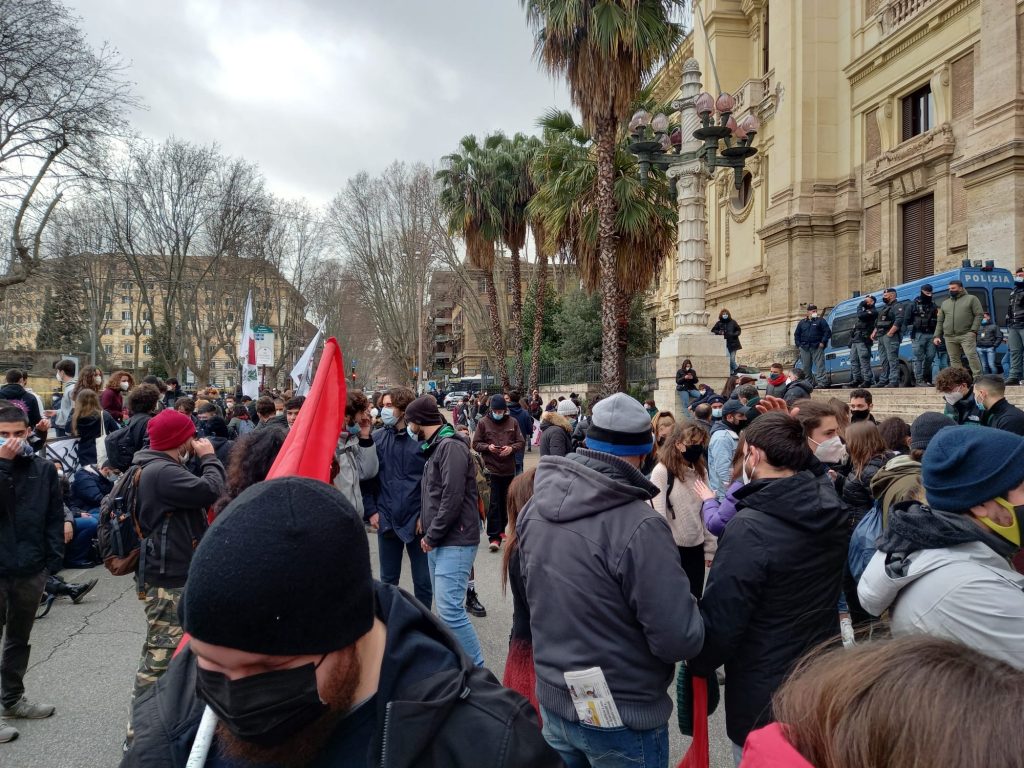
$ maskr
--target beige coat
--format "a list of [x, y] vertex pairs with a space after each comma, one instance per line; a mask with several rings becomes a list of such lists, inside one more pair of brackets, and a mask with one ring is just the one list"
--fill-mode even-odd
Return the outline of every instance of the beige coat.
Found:
[[653, 506], [669, 523], [676, 545], [690, 547], [703, 544], [706, 558], [712, 557], [717, 548], [717, 539], [707, 529], [704, 523], [702, 512], [702, 502], [695, 489], [696, 473], [690, 469], [685, 470], [685, 478], [676, 478], [673, 486], [671, 496], [672, 513], [669, 512], [665, 494], [668, 483], [668, 470], [660, 461], [652, 471], [650, 480], [661, 491], [653, 500]]

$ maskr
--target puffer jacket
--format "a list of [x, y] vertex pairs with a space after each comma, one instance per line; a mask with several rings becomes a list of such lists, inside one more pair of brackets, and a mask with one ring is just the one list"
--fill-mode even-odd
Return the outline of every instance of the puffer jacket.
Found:
[[539, 449], [541, 457], [548, 455], [565, 456], [572, 452], [572, 424], [563, 416], [553, 411], [544, 413], [541, 418], [541, 433]]
[[393, 531], [404, 543], [412, 542], [416, 535], [415, 529], [421, 508], [421, 484], [426, 458], [417, 441], [409, 437], [405, 429], [385, 426], [373, 432], [372, 437], [376, 450], [378, 464], [377, 483], [369, 483], [370, 492], [363, 495], [364, 519], [368, 520], [374, 514], [379, 514], [379, 533]]
[[680, 547], [691, 547], [703, 544], [706, 559], [711, 559], [717, 548], [717, 539], [708, 530], [702, 517], [702, 502], [695, 489], [695, 482], [698, 478], [694, 470], [686, 468], [682, 478], [677, 477], [672, 485], [671, 494], [666, 494], [669, 475], [666, 466], [659, 462], [652, 471], [650, 480], [658, 489], [659, 493], [653, 500], [654, 508], [668, 521], [676, 545]]
[[62, 568], [64, 551], [63, 526], [65, 518], [60, 481], [54, 464], [34, 454], [30, 456], [17, 456], [13, 459], [0, 459], [0, 578], [33, 576], [45, 570], [54, 575]]
[[945, 299], [939, 309], [935, 333], [936, 337], [951, 336], [956, 336], [971, 332], [977, 333], [981, 326], [983, 311], [979, 298], [970, 294], [964, 293], [955, 298], [951, 297]]
[[534, 643], [538, 701], [565, 719], [575, 722], [578, 718], [564, 680], [564, 672], [601, 666], [625, 726], [643, 730], [664, 726], [672, 712], [672, 700], [667, 693], [677, 661], [696, 655], [703, 641], [703, 626], [667, 522], [649, 504], [658, 491], [635, 467], [611, 455], [584, 448], [566, 457], [547, 456], [541, 459], [536, 472], [534, 496], [521, 512], [517, 527]]
[[871, 481], [893, 455], [888, 452], [871, 458], [864, 467], [860, 475], [856, 475], [852, 472], [848, 475], [841, 494], [850, 511], [851, 530], [871, 508], [874, 502], [871, 490]]
[[[858, 596], [864, 609], [877, 616], [889, 609], [893, 636], [922, 633], [954, 640], [998, 658], [1020, 669], [1024, 669], [1024, 576], [1013, 570], [1007, 559], [1011, 547], [997, 535], [979, 526], [966, 514], [938, 512], [915, 502], [897, 504], [889, 513], [893, 519], [858, 584]], [[900, 515], [927, 521], [927, 530], [921, 530], [931, 539], [969, 540], [956, 544], [917, 549], [914, 545], [901, 547], [891, 540], [894, 524], [900, 523]]]

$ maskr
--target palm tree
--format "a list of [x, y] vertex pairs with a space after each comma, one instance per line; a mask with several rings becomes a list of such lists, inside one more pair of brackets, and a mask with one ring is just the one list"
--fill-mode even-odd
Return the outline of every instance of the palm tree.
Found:
[[[529, 215], [540, 224], [546, 234], [547, 252], [560, 250], [569, 254], [577, 266], [585, 288], [591, 292], [604, 287], [604, 265], [600, 257], [601, 232], [598, 152], [590, 135], [568, 112], [553, 110], [540, 119], [544, 140], [536, 153], [531, 168], [538, 188], [528, 207]], [[602, 291], [603, 317], [610, 305], [614, 321], [611, 336], [615, 356], [624, 362], [631, 297], [647, 289], [657, 276], [674, 241], [677, 215], [665, 174], [656, 169], [644, 182], [639, 178], [636, 160], [623, 143], [616, 142], [613, 160], [613, 194], [617, 204], [613, 225], [614, 243], [612, 273], [615, 284], [611, 299]], [[604, 328], [602, 358], [607, 359], [608, 328]]]
[[506, 344], [502, 328], [493, 276], [496, 243], [502, 238], [501, 218], [495, 204], [496, 188], [493, 154], [494, 142], [488, 142], [483, 145], [471, 134], [461, 140], [457, 151], [442, 158], [442, 167], [435, 176], [441, 185], [439, 200], [447, 215], [449, 233], [461, 237], [466, 245], [467, 259], [471, 267], [483, 273], [488, 304], [492, 342], [503, 389], [509, 389], [510, 385], [506, 359]]
[[548, 72], [566, 77], [573, 103], [580, 109], [586, 130], [593, 135], [596, 158], [597, 255], [602, 299], [602, 389], [606, 393], [625, 389], [625, 348], [617, 342], [621, 335], [617, 325], [624, 294], [615, 280], [620, 271], [616, 254], [616, 146], [619, 129], [624, 124], [637, 93], [662, 60], [670, 56], [684, 36], [684, 29], [672, 19], [688, 0], [521, 0], [530, 27], [535, 31], [535, 55]]

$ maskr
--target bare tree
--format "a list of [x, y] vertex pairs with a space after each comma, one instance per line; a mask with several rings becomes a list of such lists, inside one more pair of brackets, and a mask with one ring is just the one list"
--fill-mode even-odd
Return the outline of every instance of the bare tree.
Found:
[[77, 27], [77, 19], [55, 0], [0, 0], [0, 166], [5, 172], [0, 198], [9, 211], [10, 254], [4, 254], [0, 282], [0, 299], [8, 287], [24, 282], [41, 267], [44, 230], [67, 186], [76, 183], [104, 150], [104, 141], [124, 127], [124, 109], [133, 102], [129, 84], [123, 78], [124, 67], [117, 52], [106, 46], [94, 51]]

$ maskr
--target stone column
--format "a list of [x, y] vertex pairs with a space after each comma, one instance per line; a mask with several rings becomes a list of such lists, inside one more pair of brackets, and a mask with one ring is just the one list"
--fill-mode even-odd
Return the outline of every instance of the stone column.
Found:
[[701, 89], [699, 65], [694, 58], [683, 63], [681, 98], [675, 105], [679, 110], [682, 135], [689, 138], [681, 145], [679, 161], [668, 170], [669, 177], [675, 179], [677, 187], [678, 227], [676, 254], [677, 304], [673, 332], [661, 342], [656, 371], [659, 386], [654, 394], [656, 404], [660, 410], [669, 410], [682, 417], [682, 406], [675, 389], [675, 374], [684, 359], [690, 359], [701, 380], [720, 392], [729, 373], [728, 359], [723, 338], [710, 334], [705, 298], [706, 294], [707, 236], [706, 195], [707, 172], [702, 160], [696, 157], [702, 143], [691, 137], [700, 124], [693, 102]]

